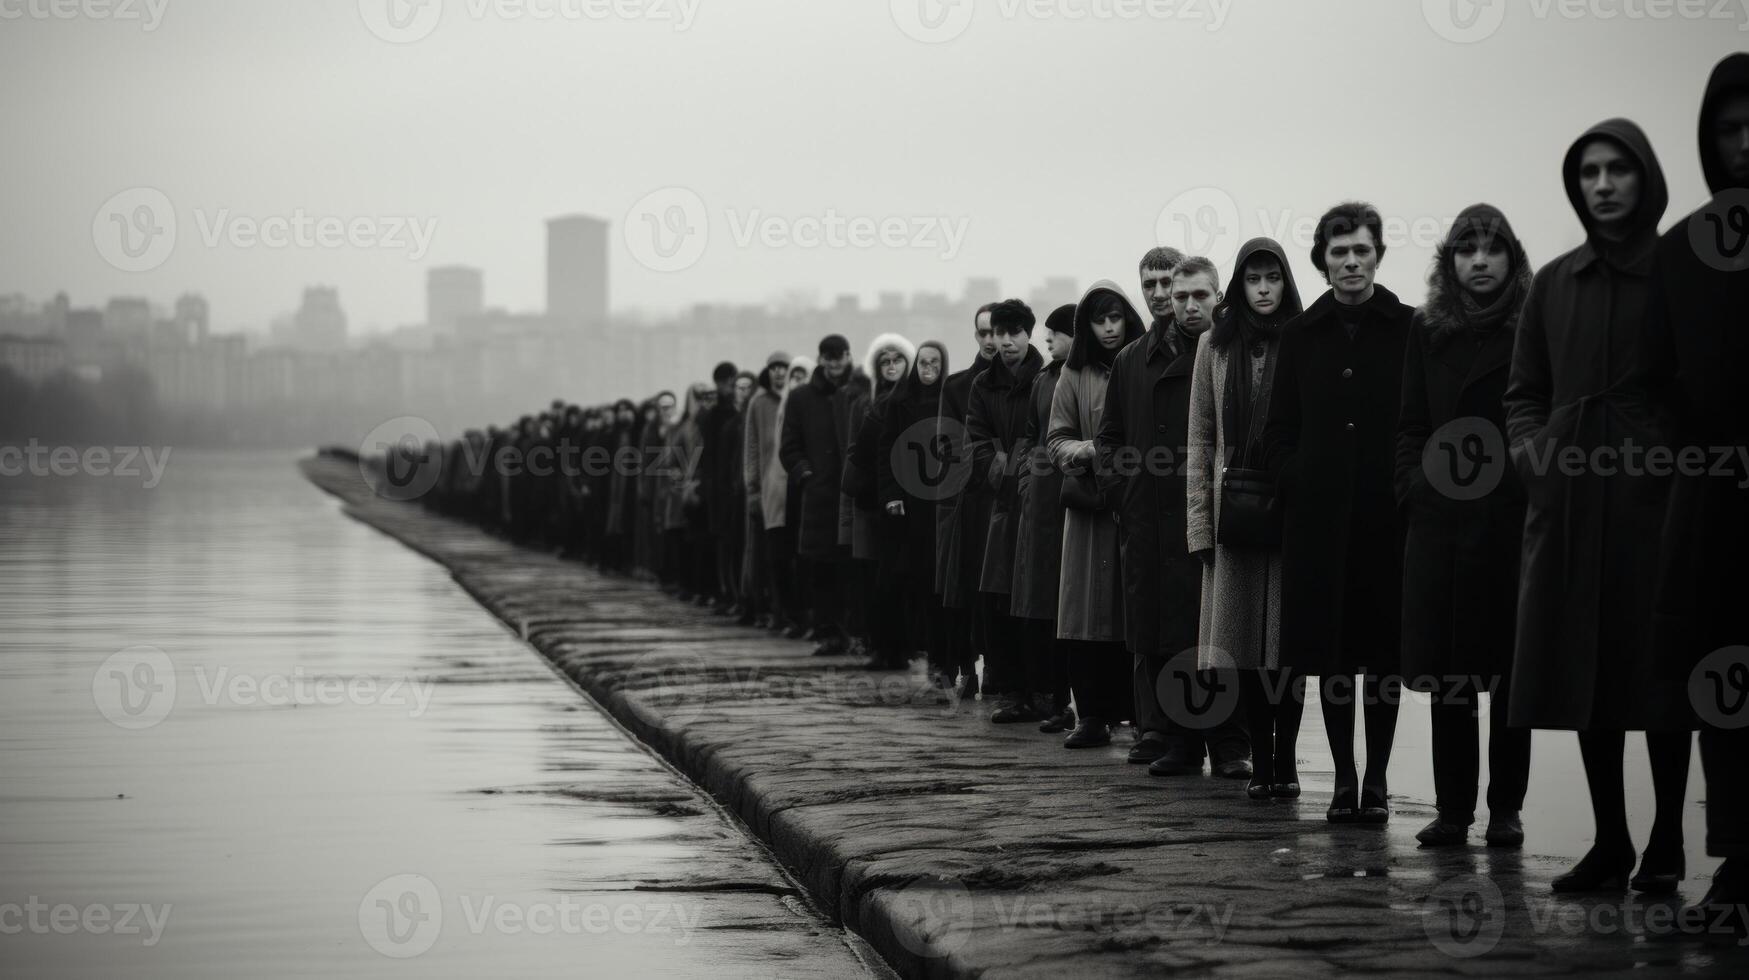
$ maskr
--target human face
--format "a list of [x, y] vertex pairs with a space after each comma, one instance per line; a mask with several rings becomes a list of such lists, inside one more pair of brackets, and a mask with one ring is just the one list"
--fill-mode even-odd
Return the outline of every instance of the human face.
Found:
[[1281, 309], [1285, 280], [1280, 264], [1272, 255], [1247, 262], [1243, 278], [1245, 300], [1250, 310], [1257, 315], [1267, 317]]
[[1095, 339], [1104, 349], [1115, 349], [1121, 346], [1125, 331], [1125, 319], [1120, 310], [1114, 308], [1111, 312], [1097, 315], [1092, 321], [1089, 328], [1093, 330]]
[[1002, 361], [1007, 367], [1012, 368], [1019, 366], [1025, 358], [1026, 351], [1030, 345], [1030, 338], [1026, 333], [1021, 332], [998, 334], [997, 339], [997, 348], [998, 354]]
[[877, 362], [877, 369], [882, 379], [888, 383], [896, 383], [903, 378], [910, 368], [907, 358], [900, 352], [895, 350], [883, 351]]
[[1173, 268], [1146, 268], [1141, 271], [1141, 289], [1151, 315], [1157, 320], [1165, 319], [1173, 315], [1172, 286]]
[[1363, 226], [1352, 232], [1331, 237], [1326, 243], [1325, 256], [1327, 274], [1338, 301], [1351, 304], [1364, 302], [1371, 297], [1378, 264], [1377, 245], [1370, 228]]
[[1725, 98], [1719, 105], [1713, 120], [1713, 133], [1716, 153], [1724, 171], [1740, 185], [1749, 182], [1749, 92], [1739, 92]]
[[919, 380], [924, 386], [933, 385], [940, 378], [942, 370], [942, 353], [934, 347], [926, 347], [919, 351], [917, 361], [917, 372]]
[[1641, 189], [1640, 167], [1614, 141], [1599, 139], [1586, 144], [1582, 152], [1579, 165], [1579, 182], [1584, 202], [1599, 231], [1606, 235], [1618, 233], [1632, 216], [1639, 202]]
[[841, 382], [847, 377], [850, 371], [851, 364], [848, 352], [844, 352], [833, 356], [822, 355], [819, 360], [819, 367], [824, 370], [827, 376], [835, 382]]
[[1054, 330], [1047, 330], [1047, 347], [1052, 360], [1063, 360], [1067, 358], [1073, 343], [1073, 335], [1059, 332]]
[[675, 397], [671, 395], [663, 395], [658, 400], [657, 405], [658, 417], [663, 422], [669, 422], [673, 420], [677, 405]]
[[809, 379], [807, 371], [801, 367], [796, 367], [791, 369], [788, 376], [790, 384], [797, 385], [805, 384]]
[[623, 425], [631, 425], [635, 420], [635, 414], [634, 410], [628, 407], [622, 407], [617, 413], [618, 422]]
[[774, 393], [782, 394], [788, 380], [789, 372], [788, 364], [777, 363], [769, 366], [768, 371], [770, 387]]
[[994, 359], [997, 355], [997, 343], [995, 333], [991, 323], [991, 315], [987, 312], [977, 316], [975, 322], [975, 338], [982, 356], [987, 359]]
[[1453, 249], [1454, 268], [1459, 285], [1468, 292], [1479, 297], [1492, 296], [1504, 286], [1510, 263], [1510, 258], [1507, 245], [1500, 237], [1491, 235], [1485, 237], [1467, 236], [1459, 241]]
[[735, 404], [738, 410], [744, 408], [751, 395], [755, 383], [753, 379], [743, 376], [737, 378], [734, 385], [734, 394]]
[[1213, 309], [1221, 302], [1221, 293], [1211, 277], [1206, 273], [1198, 273], [1188, 276], [1174, 278], [1172, 288], [1172, 297], [1175, 319], [1182, 328], [1193, 335], [1202, 333], [1212, 325]]

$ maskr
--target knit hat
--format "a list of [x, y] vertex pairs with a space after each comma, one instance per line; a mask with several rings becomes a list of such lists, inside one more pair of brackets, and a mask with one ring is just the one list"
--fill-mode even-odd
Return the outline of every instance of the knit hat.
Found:
[[835, 358], [847, 355], [850, 349], [849, 341], [841, 335], [831, 334], [823, 338], [819, 344], [818, 351], [821, 356]]
[[1075, 304], [1069, 303], [1058, 307], [1047, 316], [1045, 323], [1048, 330], [1073, 337], [1075, 333]]

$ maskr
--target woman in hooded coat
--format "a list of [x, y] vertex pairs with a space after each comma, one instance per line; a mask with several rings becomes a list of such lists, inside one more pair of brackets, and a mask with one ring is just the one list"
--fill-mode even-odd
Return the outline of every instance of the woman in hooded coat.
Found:
[[[1641, 350], [1659, 222], [1669, 200], [1663, 174], [1648, 140], [1636, 123], [1616, 118], [1593, 126], [1571, 146], [1561, 166], [1568, 197], [1586, 231], [1587, 241], [1537, 272], [1520, 320], [1504, 399], [1510, 452], [1528, 496], [1509, 720], [1516, 727], [1577, 730], [1597, 827], [1593, 847], [1572, 871], [1553, 882], [1559, 892], [1634, 888], [1670, 892], [1683, 875], [1681, 814], [1694, 724], [1685, 681], [1658, 661], [1653, 640], [1653, 593], [1644, 580], [1658, 560], [1659, 538], [1646, 530], [1662, 525], [1669, 481], [1637, 467], [1586, 472], [1558, 462], [1557, 453], [1620, 453], [1630, 442], [1646, 448], [1664, 442], [1668, 425], [1629, 391], [1628, 379], [1645, 365]], [[1645, 730], [1657, 804], [1655, 821], [1639, 873], [1627, 881], [1635, 856], [1626, 816], [1623, 776], [1624, 732]]]
[[774, 606], [773, 629], [781, 628], [786, 638], [797, 639], [805, 633], [811, 617], [803, 599], [806, 590], [799, 588], [796, 580], [797, 542], [795, 530], [799, 525], [800, 494], [791, 493], [791, 477], [784, 468], [777, 452], [791, 395], [810, 381], [816, 366], [815, 360], [804, 354], [790, 360], [784, 385], [773, 422], [773, 445], [761, 482], [761, 501]]
[[1272, 239], [1258, 237], [1241, 246], [1214, 326], [1198, 338], [1187, 430], [1187, 549], [1203, 559], [1198, 641], [1199, 669], [1236, 668], [1253, 755], [1253, 774], [1246, 791], [1252, 799], [1295, 798], [1299, 795], [1296, 748], [1303, 708], [1303, 674], [1283, 669], [1280, 658], [1281, 548], [1219, 543], [1222, 473], [1229, 467], [1257, 467], [1257, 435], [1268, 413], [1283, 327], [1304, 310], [1285, 250]]
[[[1532, 277], [1528, 257], [1502, 212], [1482, 203], [1462, 211], [1438, 251], [1429, 277], [1427, 298], [1412, 323], [1404, 369], [1396, 458], [1396, 494], [1406, 520], [1403, 598], [1403, 672], [1411, 688], [1432, 694], [1432, 752], [1438, 815], [1417, 837], [1428, 846], [1464, 845], [1474, 819], [1479, 771], [1479, 693], [1489, 691], [1494, 722], [1489, 737], [1488, 844], [1519, 847], [1524, 837], [1518, 815], [1528, 786], [1531, 731], [1506, 725], [1525, 509], [1522, 483], [1503, 465], [1504, 393], [1516, 329]], [[1492, 439], [1499, 478], [1483, 484], [1484, 469], [1468, 461]]]
[[915, 471], [924, 469], [920, 460], [914, 470], [911, 464], [925, 440], [918, 436], [925, 434], [932, 438], [939, 428], [949, 364], [946, 346], [932, 339], [919, 346], [910, 371], [890, 395], [874, 457], [878, 497], [889, 522], [886, 528], [887, 543], [882, 550], [882, 571], [902, 584], [905, 649], [927, 651], [930, 675], [938, 686], [952, 686], [955, 666], [946, 660], [941, 621], [941, 600], [934, 588], [937, 525], [936, 498], [925, 494], [927, 486]]
[[881, 525], [887, 519], [879, 495], [878, 448], [892, 392], [908, 375], [916, 358], [916, 346], [901, 335], [889, 333], [877, 336], [868, 348], [863, 369], [872, 381], [873, 391], [852, 403], [850, 417], [850, 442], [846, 458], [842, 487], [852, 506], [851, 560], [860, 570], [856, 573], [868, 598], [865, 620], [869, 626], [870, 669], [903, 669], [908, 666], [912, 651], [900, 626], [898, 581], [880, 575], [881, 539], [893, 537]]
[[[1057, 638], [1067, 643], [1073, 693], [1080, 715], [1077, 727], [1065, 739], [1065, 748], [1093, 747], [1110, 743], [1110, 726], [1129, 714], [1132, 661], [1125, 645], [1123, 595], [1119, 569], [1119, 533], [1109, 502], [1092, 503], [1099, 493], [1069, 494], [1065, 515], [1057, 619]], [[1121, 348], [1143, 336], [1145, 328], [1141, 317], [1117, 284], [1105, 279], [1090, 286], [1076, 306], [1073, 347], [1054, 392], [1046, 444], [1054, 468], [1082, 487], [1094, 487], [1095, 444], [1113, 361]]]

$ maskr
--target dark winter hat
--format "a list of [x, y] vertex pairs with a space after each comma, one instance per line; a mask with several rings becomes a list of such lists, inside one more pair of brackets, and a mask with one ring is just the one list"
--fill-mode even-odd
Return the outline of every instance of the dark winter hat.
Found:
[[848, 340], [840, 334], [830, 334], [821, 340], [818, 347], [819, 354], [823, 357], [830, 357], [834, 358], [844, 356], [849, 353], [850, 347]]
[[734, 363], [726, 361], [718, 364], [713, 371], [712, 378], [713, 382], [719, 384], [732, 379], [737, 375], [738, 369]]
[[780, 351], [776, 351], [769, 355], [765, 364], [766, 368], [776, 365], [782, 365], [786, 366], [791, 362], [791, 358], [786, 352]]
[[1047, 316], [1045, 323], [1048, 330], [1073, 337], [1075, 333], [1075, 304], [1069, 303], [1058, 307]]

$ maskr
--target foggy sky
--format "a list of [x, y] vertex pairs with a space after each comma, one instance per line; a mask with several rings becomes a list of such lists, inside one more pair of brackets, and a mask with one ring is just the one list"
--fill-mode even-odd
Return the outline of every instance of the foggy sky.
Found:
[[[436, 29], [415, 43], [390, 44], [366, 27], [367, 0], [132, 0], [138, 20], [34, 16], [56, 0], [0, 0], [0, 116], [7, 124], [0, 290], [44, 299], [65, 288], [78, 306], [129, 293], [167, 304], [185, 289], [208, 295], [217, 329], [258, 328], [295, 305], [304, 284], [337, 284], [355, 332], [421, 321], [425, 269], [455, 262], [484, 268], [487, 304], [531, 311], [544, 306], [544, 219], [586, 211], [612, 221], [612, 307], [670, 311], [694, 302], [765, 301], [785, 292], [945, 291], [957, 297], [967, 276], [998, 276], [1005, 293], [1023, 296], [1049, 274], [1116, 279], [1135, 295], [1135, 259], [1154, 242], [1161, 208], [1191, 188], [1216, 187], [1237, 204], [1242, 226], [1231, 240], [1274, 231], [1257, 220], [1310, 219], [1339, 198], [1363, 197], [1401, 221], [1444, 221], [1478, 199], [1503, 207], [1539, 265], [1580, 240], [1557, 176], [1561, 152], [1590, 123], [1624, 114], [1646, 127], [1671, 181], [1670, 222], [1705, 200], [1695, 148], [1695, 117], [1706, 74], [1723, 54], [1749, 46], [1741, 0], [1724, 7], [1732, 19], [1563, 16], [1561, 3], [1512, 3], [1494, 35], [1458, 44], [1437, 34], [1418, 1], [1202, 0], [1177, 17], [1062, 17], [1066, 11], [1111, 11], [1113, 0], [1036, 3], [978, 0], [969, 27], [946, 43], [921, 43], [899, 28], [921, 0], [802, 3], [766, 0], [620, 0], [650, 16], [536, 18], [477, 0], [446, 0]], [[257, 221], [301, 211], [311, 218], [408, 217], [435, 226], [428, 253], [413, 261], [410, 248], [241, 247], [202, 240], [219, 215]], [[847, 219], [942, 218], [966, 233], [951, 259], [938, 247], [808, 248], [735, 238], [756, 215], [790, 219], [831, 213]], [[177, 249], [159, 268], [133, 275], [113, 268], [94, 245], [93, 218], [110, 196], [137, 186], [162, 190], [178, 214]], [[706, 204], [710, 244], [688, 269], [665, 274], [640, 265], [623, 236], [628, 210], [653, 190], [684, 187]], [[1398, 246], [1385, 259], [1379, 279], [1411, 302], [1420, 300], [1430, 249]], [[1298, 244], [1288, 242], [1307, 301], [1321, 285]], [[1622, 0], [1597, 0], [1585, 9], [1620, 10]]]

